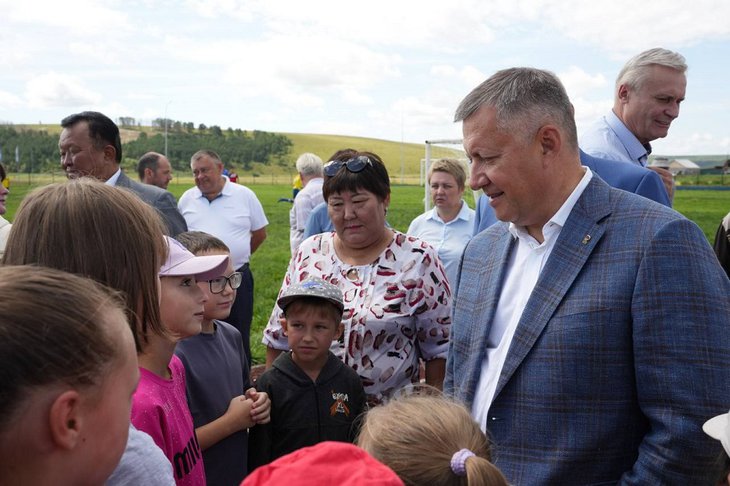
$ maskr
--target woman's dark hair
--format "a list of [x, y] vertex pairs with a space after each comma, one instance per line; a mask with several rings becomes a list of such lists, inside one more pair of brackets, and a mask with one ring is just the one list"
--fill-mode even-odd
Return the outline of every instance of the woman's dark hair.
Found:
[[[323, 194], [326, 202], [332, 194], [347, 191], [353, 192], [362, 189], [366, 190], [374, 194], [382, 201], [386, 199], [390, 194], [390, 180], [386, 167], [379, 156], [371, 152], [355, 152], [350, 159], [364, 156], [371, 160], [371, 164], [366, 165], [360, 172], [352, 172], [343, 164], [336, 174], [326, 179], [323, 185]], [[346, 162], [341, 159], [337, 159], [342, 162]]]

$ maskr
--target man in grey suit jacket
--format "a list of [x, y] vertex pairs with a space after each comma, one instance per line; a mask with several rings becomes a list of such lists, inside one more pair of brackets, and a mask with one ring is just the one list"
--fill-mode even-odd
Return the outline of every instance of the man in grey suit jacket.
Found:
[[445, 390], [464, 401], [493, 440], [495, 462], [512, 484], [705, 484], [721, 448], [703, 435], [701, 423], [730, 407], [730, 285], [700, 228], [669, 208], [637, 195], [612, 188], [581, 165], [572, 108], [563, 86], [553, 74], [536, 69], [516, 68], [500, 71], [472, 91], [458, 107], [454, 120], [463, 122], [464, 148], [471, 161], [471, 189], [484, 189], [500, 222], [475, 236], [466, 247], [454, 291], [455, 296]]
[[63, 128], [59, 141], [59, 149], [61, 153], [61, 164], [68, 178], [91, 176], [111, 185], [128, 189], [135, 193], [145, 202], [156, 209], [166, 224], [171, 237], [188, 230], [184, 219], [177, 209], [177, 203], [173, 195], [157, 187], [141, 184], [131, 180], [121, 171], [122, 149], [119, 130], [112, 120], [98, 112], [87, 111], [71, 115], [63, 119], [61, 124]]

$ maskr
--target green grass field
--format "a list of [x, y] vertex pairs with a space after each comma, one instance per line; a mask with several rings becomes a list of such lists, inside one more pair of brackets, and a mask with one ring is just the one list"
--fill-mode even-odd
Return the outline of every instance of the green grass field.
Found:
[[[255, 191], [263, 206], [269, 222], [267, 239], [251, 259], [251, 266], [255, 281], [255, 304], [252, 334], [252, 354], [255, 362], [263, 362], [265, 349], [260, 343], [261, 334], [270, 314], [290, 257], [288, 213], [291, 205], [285, 202], [277, 202], [280, 197], [291, 197], [291, 186], [287, 184], [257, 184], [249, 186]], [[721, 219], [730, 209], [730, 191], [677, 191], [674, 205], [675, 209], [697, 223], [711, 242]], [[405, 231], [412, 219], [423, 211], [423, 188], [415, 185], [393, 185], [392, 190], [392, 200], [388, 218], [389, 223], [398, 230]], [[8, 211], [5, 217], [11, 221], [20, 201], [36, 184], [29, 185], [23, 176], [14, 177], [8, 202]], [[189, 183], [173, 184], [168, 188], [178, 198], [192, 183], [192, 179]], [[467, 192], [467, 201], [473, 207], [472, 195]]]

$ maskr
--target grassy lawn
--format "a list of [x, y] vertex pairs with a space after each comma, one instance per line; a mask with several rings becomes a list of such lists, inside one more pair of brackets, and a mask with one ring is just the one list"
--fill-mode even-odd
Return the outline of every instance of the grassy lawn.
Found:
[[[262, 203], [269, 222], [267, 239], [251, 259], [251, 267], [255, 280], [255, 304], [252, 334], [252, 350], [254, 362], [263, 362], [265, 348], [260, 344], [261, 334], [270, 314], [290, 257], [288, 212], [291, 206], [288, 202], [278, 202], [279, 197], [291, 197], [291, 186], [287, 184], [262, 184], [249, 185]], [[702, 229], [709, 241], [713, 240], [715, 232], [721, 220], [730, 209], [730, 191], [684, 191], [677, 191], [674, 205], [675, 209], [697, 223]], [[394, 185], [392, 189], [392, 200], [388, 217], [389, 223], [398, 230], [405, 231], [413, 218], [423, 211], [423, 188], [418, 186]], [[20, 201], [36, 184], [29, 185], [22, 175], [13, 178], [6, 219], [11, 220]], [[182, 183], [171, 185], [169, 189], [177, 198], [192, 184]], [[467, 194], [467, 201], [472, 204], [471, 194]]]

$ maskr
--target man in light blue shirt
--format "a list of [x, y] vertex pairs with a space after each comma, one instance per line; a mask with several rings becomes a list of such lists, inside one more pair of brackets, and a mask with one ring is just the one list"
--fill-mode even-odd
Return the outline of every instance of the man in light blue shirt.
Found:
[[327, 211], [327, 202], [323, 202], [314, 207], [314, 208], [307, 219], [302, 240], [304, 240], [314, 235], [326, 232], [334, 231], [334, 227]]
[[603, 116], [586, 131], [581, 138], [581, 148], [592, 156], [604, 159], [627, 162], [646, 167], [651, 147], [649, 143], [643, 145], [614, 112], [610, 111], [607, 115]]
[[[679, 115], [680, 103], [684, 100], [686, 89], [686, 75], [687, 65], [682, 55], [662, 48], [656, 48], [642, 52], [627, 62], [618, 75], [615, 86], [614, 106], [611, 112], [594, 123], [580, 138], [580, 148], [589, 154], [599, 158], [627, 162], [646, 167], [651, 149], [650, 141], [667, 136], [670, 125]], [[671, 200], [674, 186], [671, 173], [664, 168], [649, 167], [661, 176]]]

